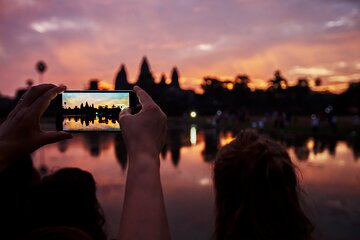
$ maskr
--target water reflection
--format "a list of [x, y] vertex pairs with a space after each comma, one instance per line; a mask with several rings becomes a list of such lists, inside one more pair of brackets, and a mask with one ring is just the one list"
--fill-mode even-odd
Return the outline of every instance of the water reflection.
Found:
[[352, 149], [354, 159], [357, 160], [360, 158], [360, 140], [358, 139], [352, 138], [354, 139], [350, 139], [350, 141], [347, 141], [347, 146]]
[[186, 139], [185, 133], [183, 133], [181, 129], [180, 129], [174, 128], [176, 129], [171, 129], [169, 130], [167, 135], [168, 137], [167, 142], [168, 148], [170, 152], [172, 162], [174, 166], [177, 166], [180, 160], [180, 150], [182, 146], [182, 144], [184, 144], [186, 143], [182, 141], [182, 139]]
[[127, 153], [125, 144], [121, 135], [120, 134], [116, 134], [114, 137], [114, 142], [115, 152], [116, 158], [122, 169], [125, 170], [127, 166]]
[[63, 153], [66, 152], [67, 149], [69, 144], [69, 141], [62, 141], [58, 143], [58, 146], [59, 152]]
[[98, 157], [101, 155], [102, 150], [110, 148], [110, 147], [113, 143], [113, 136], [109, 134], [93, 133], [86, 133], [88, 134], [81, 135], [81, 140], [83, 144], [84, 148], [84, 149], [89, 151], [91, 156]]
[[[290, 155], [302, 173], [302, 184], [308, 194], [316, 225], [323, 235], [320, 239], [334, 239], [342, 237], [346, 239], [357, 239], [351, 237], [360, 234], [359, 230], [351, 229], [347, 226], [360, 224], [360, 164], [358, 160], [360, 156], [360, 141], [355, 135], [343, 140], [308, 137], [298, 137], [282, 134], [282, 135], [269, 135], [286, 146]], [[213, 217], [212, 163], [219, 148], [233, 139], [237, 132], [213, 128], [205, 128], [194, 125], [169, 127], [166, 144], [161, 153], [161, 174], [170, 224], [172, 228], [174, 239], [211, 239]], [[38, 169], [46, 166], [47, 173], [62, 167], [79, 167], [91, 172], [94, 176], [98, 185], [98, 196], [106, 214], [110, 235], [115, 236], [121, 212], [126, 171], [128, 165], [125, 145], [121, 134], [93, 134], [87, 133], [74, 135], [74, 139], [47, 146], [34, 154], [35, 164]]]
[[211, 128], [209, 129], [205, 129], [204, 132], [204, 138], [205, 146], [202, 152], [202, 155], [204, 159], [204, 161], [208, 162], [214, 160], [214, 158], [215, 158], [219, 148], [220, 142], [219, 135], [220, 137], [220, 131], [216, 128]]
[[[167, 141], [161, 152], [161, 156], [164, 160], [170, 154], [171, 160], [174, 166], [178, 166], [181, 159], [181, 149], [184, 147], [191, 147], [203, 142], [204, 146], [201, 152], [203, 161], [208, 162], [213, 161], [220, 147], [228, 143], [235, 138], [236, 132], [226, 131], [222, 131], [217, 128], [210, 128], [198, 129], [195, 125], [191, 125], [188, 130], [180, 128], [173, 128], [168, 130]], [[77, 134], [77, 141], [81, 141], [84, 150], [89, 152], [92, 157], [100, 157], [102, 149], [110, 148], [114, 144], [115, 155], [122, 169], [126, 169], [127, 163], [126, 148], [123, 140], [121, 134], [84, 133], [86, 134]], [[311, 152], [315, 155], [324, 153], [326, 150], [330, 156], [335, 156], [338, 142], [336, 139], [304, 138], [287, 138], [283, 136], [269, 136], [280, 142], [288, 148], [293, 148], [297, 161], [308, 161]], [[356, 138], [350, 138], [345, 141], [350, 151], [352, 150], [354, 162], [360, 157], [360, 141]], [[63, 141], [58, 143], [58, 149], [60, 153], [65, 153], [68, 149], [70, 141]]]
[[79, 130], [93, 130], [91, 131], [98, 130], [118, 130], [119, 128], [119, 123], [116, 116], [106, 116], [78, 115], [70, 115], [72, 116], [67, 116], [62, 118], [63, 129], [66, 130], [70, 130], [74, 131]]
[[197, 132], [196, 125], [191, 125], [190, 132], [190, 141], [191, 145], [196, 145], [197, 141]]

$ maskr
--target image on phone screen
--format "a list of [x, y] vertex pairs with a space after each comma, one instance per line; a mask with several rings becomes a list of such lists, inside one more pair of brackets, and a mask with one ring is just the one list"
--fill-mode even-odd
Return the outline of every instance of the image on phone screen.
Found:
[[120, 125], [118, 119], [119, 113], [124, 109], [130, 107], [130, 92], [102, 91], [65, 91], [61, 96], [61, 111], [62, 131], [120, 131]]

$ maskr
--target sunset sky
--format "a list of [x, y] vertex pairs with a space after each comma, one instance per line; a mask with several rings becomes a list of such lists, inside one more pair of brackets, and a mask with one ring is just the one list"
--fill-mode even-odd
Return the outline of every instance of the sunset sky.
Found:
[[69, 93], [65, 93], [62, 95], [63, 101], [63, 107], [69, 108], [69, 107], [73, 109], [76, 106], [80, 107], [80, 106], [83, 102], [85, 106], [86, 101], [90, 105], [94, 104], [94, 107], [97, 108], [100, 106], [104, 106], [108, 105], [110, 109], [113, 105], [118, 106], [122, 106], [124, 105], [129, 106], [129, 94], [127, 93], [90, 93], [86, 92], [78, 93], [80, 92], [72, 93], [67, 92]]
[[140, 61], [145, 54], [148, 58], [151, 69], [157, 82], [163, 72], [169, 77], [172, 66], [177, 66], [181, 77], [180, 82], [182, 88], [200, 90], [199, 86], [204, 76], [217, 76], [225, 80], [232, 79], [239, 74], [249, 74], [251, 81], [251, 87], [265, 88], [275, 69], [280, 69], [291, 85], [296, 83], [298, 77], [306, 76], [311, 80], [318, 76], [323, 79], [323, 87], [319, 88], [339, 91], [345, 88], [349, 82], [360, 79], [360, 1], [356, 0], [213, 0], [89, 0], [85, 1], [75, 0], [0, 0], [0, 94], [13, 96], [16, 88], [25, 86], [25, 81], [30, 78], [38, 82], [35, 65], [38, 60], [47, 62], [48, 70], [45, 74], [45, 81], [60, 84], [66, 84], [69, 89], [85, 89], [90, 79], [96, 78], [102, 80], [104, 85], [113, 86], [115, 76], [121, 64], [126, 64], [130, 81], [137, 81]]

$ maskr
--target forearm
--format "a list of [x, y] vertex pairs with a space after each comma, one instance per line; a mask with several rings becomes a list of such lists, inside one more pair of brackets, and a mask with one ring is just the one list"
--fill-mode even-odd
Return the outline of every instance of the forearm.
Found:
[[166, 213], [163, 196], [160, 178], [159, 163], [158, 157], [142, 154], [143, 155], [136, 154], [130, 156], [128, 173], [127, 177], [125, 195], [122, 217], [120, 225], [119, 239], [124, 240], [130, 239], [135, 240], [139, 239], [160, 240], [170, 239], [170, 233]]

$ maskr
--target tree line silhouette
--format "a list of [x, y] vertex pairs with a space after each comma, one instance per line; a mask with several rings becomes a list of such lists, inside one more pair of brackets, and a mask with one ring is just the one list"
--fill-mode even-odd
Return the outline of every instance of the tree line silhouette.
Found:
[[85, 104], [83, 103], [80, 104], [80, 107], [76, 105], [72, 108], [70, 107], [66, 107], [67, 103], [65, 101], [63, 104], [62, 111], [63, 115], [90, 115], [88, 116], [95, 115], [102, 116], [111, 117], [115, 115], [118, 116], [118, 115], [121, 111], [121, 107], [120, 106], [116, 106], [113, 104], [109, 109], [108, 105], [106, 105], [102, 106], [100, 104], [97, 108], [93, 106], [95, 105], [93, 104], [89, 104], [86, 100]]
[[110, 120], [113, 123], [117, 123], [119, 114], [122, 111], [121, 107], [113, 105], [109, 109], [108, 105], [94, 107], [94, 104], [89, 104], [86, 100], [85, 104], [83, 103], [80, 104], [80, 107], [76, 105], [72, 108], [70, 107], [66, 107], [67, 103], [68, 102], [64, 102], [62, 109], [61, 116], [64, 121], [67, 117], [68, 121], [73, 121], [72, 120], [76, 122], [80, 121], [82, 125], [90, 126], [90, 123], [94, 124], [94, 120], [97, 118], [99, 119], [99, 123], [103, 123], [108, 124]]
[[[275, 71], [273, 76], [268, 82], [268, 88], [251, 90], [249, 84], [252, 80], [247, 74], [239, 74], [232, 80], [226, 80], [211, 76], [204, 77], [201, 87], [203, 90], [203, 94], [198, 94], [191, 90], [186, 90], [182, 89], [179, 82], [180, 76], [178, 69], [174, 67], [171, 72], [171, 78], [167, 79], [166, 75], [162, 73], [159, 83], [155, 82], [154, 77], [150, 69], [148, 61], [145, 56], [142, 61], [138, 78], [135, 84], [129, 83], [125, 65], [122, 65], [115, 79], [115, 89], [131, 89], [134, 84], [138, 85], [147, 91], [161, 107], [165, 113], [171, 116], [179, 116], [187, 114], [191, 111], [195, 111], [201, 115], [215, 115], [219, 110], [224, 113], [241, 116], [247, 113], [252, 114], [261, 114], [274, 112], [274, 111], [297, 115], [307, 115], [322, 112], [327, 106], [332, 106], [334, 113], [342, 115], [358, 114], [360, 110], [360, 81], [349, 83], [348, 89], [341, 94], [337, 94], [326, 91], [312, 91], [308, 78], [299, 78], [295, 86], [289, 86], [287, 79], [283, 76], [280, 70]], [[314, 86], [322, 86], [322, 78], [314, 78]], [[91, 85], [94, 89], [98, 86], [94, 80]]]
[[[349, 84], [348, 88], [343, 93], [337, 94], [326, 91], [315, 91], [311, 89], [308, 78], [299, 78], [296, 85], [290, 87], [287, 80], [278, 69], [272, 78], [268, 80], [268, 88], [264, 89], [250, 89], [249, 85], [252, 81], [248, 75], [244, 74], [239, 74], [232, 80], [226, 80], [210, 76], [204, 77], [201, 87], [204, 93], [199, 94], [192, 90], [184, 90], [180, 84], [180, 75], [176, 66], [171, 70], [171, 77], [168, 79], [165, 74], [162, 74], [159, 82], [156, 82], [149, 65], [147, 58], [143, 57], [139, 75], [135, 84], [128, 82], [128, 76], [125, 65], [123, 63], [116, 75], [114, 85], [116, 90], [129, 90], [136, 84], [149, 93], [167, 115], [172, 116], [181, 116], [189, 114], [190, 111], [195, 111], [200, 115], [215, 115], [218, 111], [229, 114], [241, 117], [246, 114], [258, 114], [270, 113], [275, 111], [285, 113], [291, 115], [307, 115], [322, 112], [327, 106], [332, 106], [333, 112], [339, 115], [355, 115], [360, 113], [360, 80]], [[18, 89], [15, 99], [8, 98], [0, 95], [0, 116], [6, 116], [27, 89]], [[91, 79], [89, 85], [90, 90], [99, 90], [99, 81], [95, 79]], [[52, 104], [47, 112], [48, 115], [55, 115], [55, 106]], [[314, 86], [319, 86], [323, 83], [319, 77], [314, 80]], [[31, 81], [27, 83], [31, 85]]]
[[[225, 112], [241, 115], [244, 111], [253, 114], [257, 114], [270, 113], [275, 111], [287, 113], [293, 115], [307, 115], [322, 112], [326, 107], [331, 106], [337, 114], [341, 115], [358, 114], [360, 107], [360, 82], [354, 83], [350, 83], [348, 89], [340, 94], [335, 94], [327, 91], [323, 92], [313, 91], [310, 87], [308, 78], [300, 78], [295, 86], [289, 86], [287, 81], [282, 75], [280, 71], [275, 71], [274, 77], [268, 81], [269, 85], [268, 89], [256, 89], [252, 91], [249, 86], [250, 78], [246, 75], [240, 75], [236, 77], [234, 81], [221, 81], [220, 79], [212, 77], [205, 77], [202, 86], [205, 93], [198, 97], [195, 105], [201, 114], [213, 114], [219, 109]], [[314, 84], [319, 85], [321, 81], [318, 77]]]

